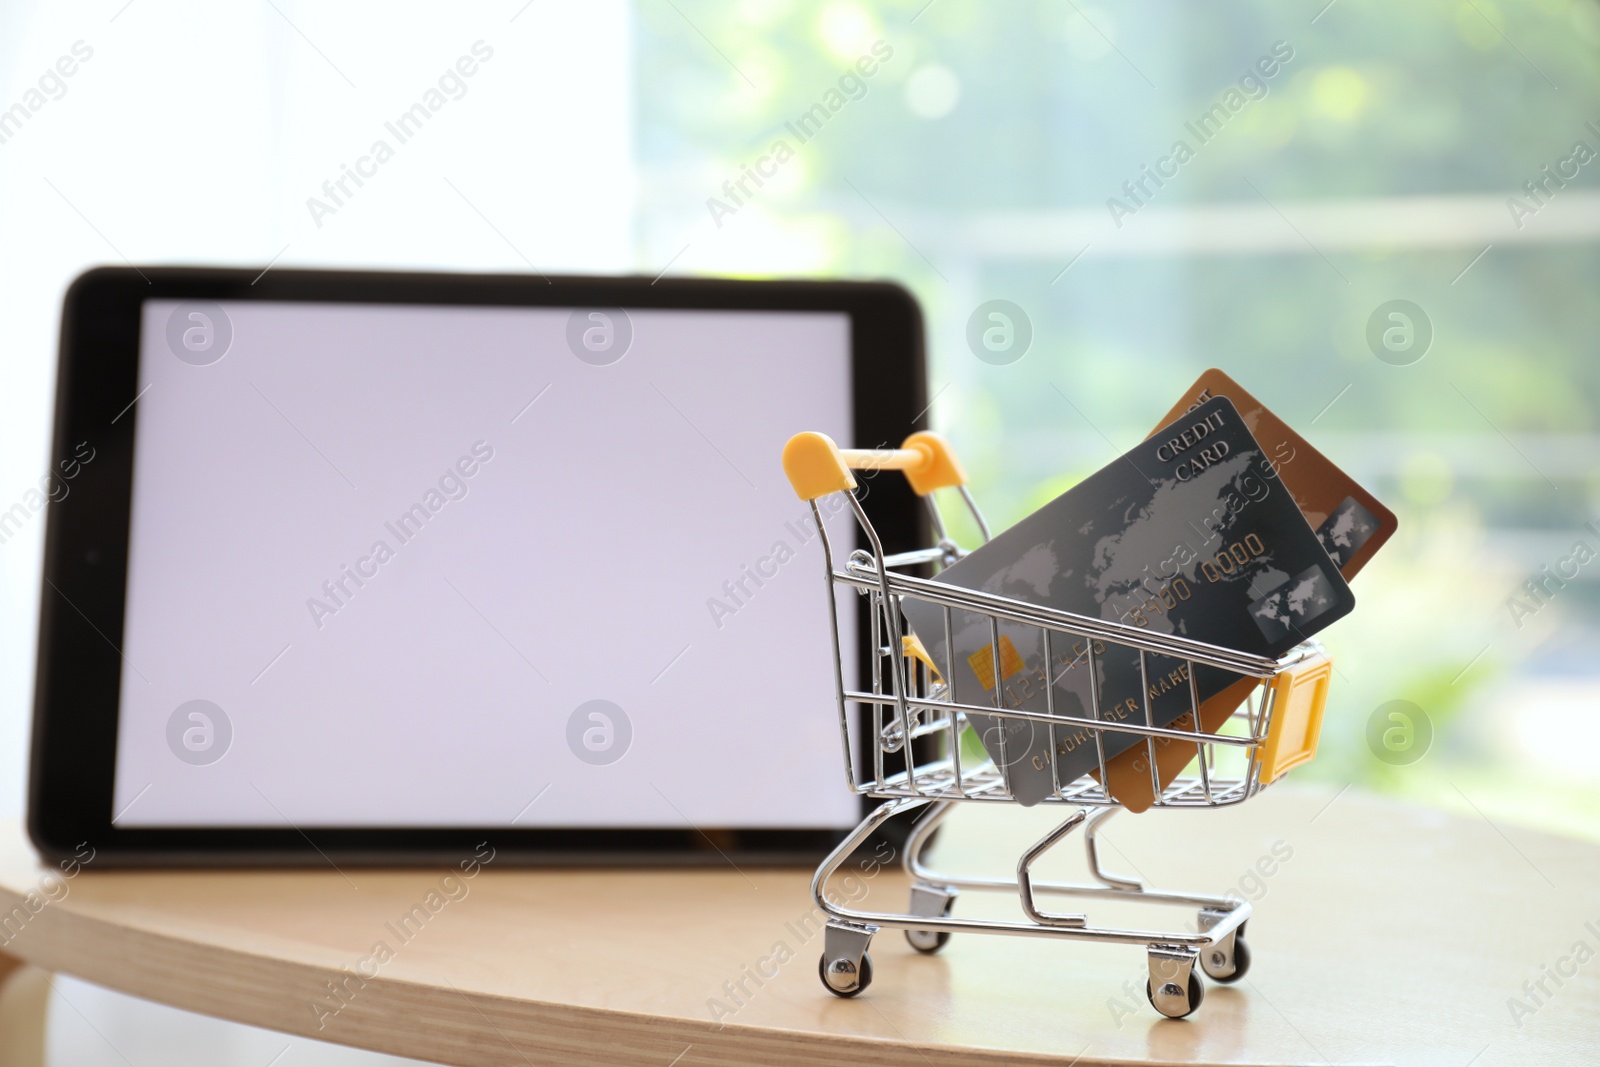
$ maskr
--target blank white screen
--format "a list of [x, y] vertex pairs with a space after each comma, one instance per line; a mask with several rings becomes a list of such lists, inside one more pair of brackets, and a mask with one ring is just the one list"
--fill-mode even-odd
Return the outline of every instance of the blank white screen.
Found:
[[[800, 428], [851, 437], [849, 318], [841, 313], [629, 310], [632, 344], [618, 362], [593, 366], [568, 348], [569, 310], [223, 302], [233, 340], [222, 359], [202, 366], [177, 357], [167, 340], [176, 302], [147, 301], [143, 321], [114, 814], [118, 826], [847, 826], [855, 821], [858, 801], [844, 788], [820, 548], [778, 464], [783, 441]], [[569, 745], [568, 718], [590, 700], [612, 701], [631, 725], [631, 740], [615, 763], [589, 763]], [[219, 759], [220, 729], [188, 734], [200, 761], [180, 757], [168, 730], [177, 708], [196, 699], [222, 708], [232, 735]], [[589, 753], [614, 754], [620, 733], [590, 719]], [[842, 512], [829, 526], [848, 537]]]

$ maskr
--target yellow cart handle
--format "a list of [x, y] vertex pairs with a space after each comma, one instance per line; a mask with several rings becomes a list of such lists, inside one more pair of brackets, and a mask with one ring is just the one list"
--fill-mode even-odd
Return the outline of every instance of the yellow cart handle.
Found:
[[1271, 687], [1273, 704], [1271, 722], [1261, 754], [1260, 780], [1263, 785], [1274, 781], [1295, 767], [1312, 760], [1316, 754], [1333, 670], [1332, 660], [1324, 650], [1317, 655], [1281, 672], [1266, 684]]
[[948, 441], [940, 435], [929, 431], [921, 431], [908, 436], [899, 449], [840, 449], [825, 433], [809, 432], [796, 433], [784, 446], [782, 461], [785, 472], [800, 499], [810, 501], [831, 493], [852, 490], [858, 485], [851, 470], [901, 470], [912, 488], [921, 497], [938, 489], [966, 485], [967, 478]]

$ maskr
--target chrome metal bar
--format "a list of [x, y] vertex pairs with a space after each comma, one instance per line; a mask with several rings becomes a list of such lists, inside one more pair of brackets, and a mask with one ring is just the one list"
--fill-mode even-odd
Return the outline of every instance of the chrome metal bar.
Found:
[[[1151, 890], [1135, 891], [1078, 883], [1033, 882], [1032, 888], [1035, 895], [1079, 897], [1087, 899], [1118, 900], [1126, 901], [1136, 899], [1140, 902], [1161, 906], [1190, 907], [1223, 910], [1244, 905], [1240, 900], [1200, 894]], [[953, 876], [944, 872], [930, 871], [926, 879], [954, 888], [976, 892], [1015, 893], [1018, 885], [1014, 879]]]
[[[900, 595], [1028, 625], [1039, 626], [1075, 636], [1096, 635], [1106, 641], [1175, 658], [1196, 660], [1232, 672], [1265, 679], [1274, 677], [1284, 669], [1324, 653], [1321, 643], [1309, 638], [1277, 659], [1246, 653], [1172, 634], [1163, 634], [1121, 623], [1111, 622], [949, 584], [892, 572], [888, 580]], [[874, 588], [877, 583], [874, 572], [863, 563], [852, 562], [846, 569], [834, 572], [837, 581], [863, 588]]]
[[1101, 827], [1121, 809], [1117, 807], [1105, 807], [1091, 816], [1085, 829], [1085, 847], [1088, 866], [1092, 877], [1110, 888], [1134, 892], [1143, 892], [1144, 886], [1140, 880], [1110, 873], [1104, 870], [1099, 861], [1097, 834]]
[[[1052, 652], [1051, 630], [1042, 630], [1044, 649], [1044, 667], [1046, 706], [1046, 713], [1053, 718], [1055, 714], [1054, 689], [1054, 660]], [[1052, 793], [1060, 797], [1062, 785], [1058, 766], [1056, 725], [1052, 722], [1048, 728], [1048, 739]]]
[[[919, 929], [934, 931], [983, 933], [1006, 936], [1041, 936], [1146, 946], [1162, 945], [1206, 947], [1237, 928], [1239, 920], [1221, 933], [1181, 933], [1168, 930], [1147, 930], [1101, 927], [1052, 926], [1029, 922], [928, 917], [896, 913], [862, 911], [829, 906], [825, 911], [848, 923], [886, 928]], [[966, 888], [956, 883], [948, 883], [957, 888]]]
[[1195, 673], [1195, 667], [1192, 661], [1186, 661], [1185, 668], [1187, 674], [1191, 706], [1191, 724], [1196, 737], [1196, 754], [1204, 789], [1208, 799], [1211, 795], [1211, 789], [1207, 758], [1210, 747], [1199, 740], [1205, 736], [1201, 728], [1200, 715], [1200, 704]]
[[899, 635], [899, 622], [903, 610], [898, 597], [891, 596], [886, 614], [892, 623], [894, 637], [890, 655], [891, 669], [896, 679], [897, 709], [901, 731], [904, 739], [903, 752], [907, 780], [915, 789], [916, 763], [912, 748], [919, 709], [913, 709], [908, 702], [908, 697], [917, 693], [914, 673], [908, 674], [908, 667], [917, 663], [915, 659], [904, 654], [904, 646]]
[[1088, 809], [1080, 808], [1023, 853], [1017, 864], [1017, 882], [1020, 904], [1025, 914], [1036, 923], [1047, 926], [1086, 927], [1088, 917], [1083, 913], [1062, 913], [1045, 911], [1037, 906], [1031, 880], [1031, 868], [1036, 861], [1086, 820]]
[[939, 562], [945, 557], [945, 550], [936, 547], [927, 549], [915, 550], [886, 555], [884, 559], [885, 567], [893, 569]]
[[[874, 592], [869, 600], [869, 611], [870, 625], [869, 632], [873, 693], [875, 697], [882, 696], [884, 692], [882, 664], [883, 660], [882, 650], [883, 643], [881, 605]], [[871, 727], [874, 737], [881, 737], [885, 726], [884, 701], [875, 699], [871, 704]], [[881, 744], [874, 743], [874, 778], [881, 786], [885, 777], [885, 750]]]
[[[934, 783], [921, 782], [915, 793], [896, 780], [900, 776], [891, 776], [881, 790], [869, 782], [855, 792], [859, 795], [885, 800], [908, 798], [928, 800], [951, 800], [978, 803], [1017, 803], [998, 777], [979, 781], [970, 775], [967, 780], [968, 791], [963, 793], [947, 780]], [[1230, 782], [1228, 788], [1215, 793], [1214, 799], [1208, 801], [1200, 790], [1198, 779], [1184, 779], [1163, 791], [1164, 808], [1189, 810], [1214, 809], [1237, 805], [1260, 791], [1256, 783], [1245, 781]], [[1073, 786], [1063, 791], [1062, 796], [1046, 795], [1040, 803], [1102, 807], [1119, 803], [1091, 781], [1088, 787]]]
[[943, 800], [934, 802], [913, 825], [906, 842], [903, 866], [913, 881], [937, 881], [927, 875], [928, 868], [922, 863], [922, 853], [935, 831], [954, 809], [954, 801]]
[[[1087, 667], [1089, 674], [1089, 688], [1091, 699], [1091, 717], [1097, 722], [1101, 719], [1100, 700], [1101, 685], [1095, 668], [1094, 649], [1095, 639], [1091, 637], [1086, 639]], [[1110, 784], [1106, 760], [1103, 732], [1097, 725], [1090, 729], [1095, 740], [1097, 761], [1102, 787], [1109, 790]]]
[[[1160, 634], [1126, 624], [1106, 621], [1057, 609], [1043, 608], [1021, 601], [904, 574], [892, 574], [881, 583], [900, 595], [991, 616], [1000, 620], [1048, 628], [1074, 636], [1096, 636], [1115, 643], [1180, 659], [1192, 659], [1236, 673], [1263, 678], [1273, 677], [1286, 666], [1313, 654], [1299, 646], [1278, 660], [1237, 651], [1175, 635]], [[848, 568], [833, 572], [836, 581], [868, 589], [880, 587], [878, 579], [857, 573]]]
[[[1269, 733], [1270, 718], [1276, 709], [1276, 691], [1271, 685], [1262, 685], [1259, 691], [1259, 715], [1255, 722], [1259, 727], [1265, 744], [1265, 735]], [[1247, 782], [1258, 783], [1261, 768], [1260, 761], [1260, 746], [1253, 746], [1249, 749], [1245, 778]]]
[[[989, 622], [991, 645], [991, 676], [993, 681], [994, 699], [994, 706], [997, 711], [1002, 710], [1003, 669], [1002, 665], [997, 620], [991, 616]], [[1004, 719], [997, 719], [996, 724], [999, 731], [1000, 764], [1009, 782], [1010, 772], [1010, 761], [1007, 750], [1007, 738], [1008, 732]]]
[[[1132, 723], [1110, 723], [1080, 716], [1058, 715], [1053, 719], [1046, 713], [1013, 708], [998, 709], [987, 705], [975, 705], [938, 700], [927, 700], [913, 697], [906, 700], [907, 707], [917, 708], [952, 709], [971, 714], [977, 714], [1049, 724], [1053, 721], [1062, 725], [1079, 726], [1116, 733], [1133, 733], [1142, 736], [1173, 739], [1193, 743], [1193, 736], [1190, 730], [1148, 726]], [[1210, 735], [1207, 743], [1238, 747], [1258, 746], [1264, 742], [1265, 736], [1220, 735]], [[892, 704], [895, 700], [885, 695], [851, 691], [848, 695], [850, 699], [866, 703]]]
[[991, 534], [989, 526], [971, 493], [966, 485], [960, 485], [958, 489], [980, 531], [982, 542], [986, 544], [991, 540]]
[[851, 913], [828, 900], [824, 893], [828, 881], [862, 842], [891, 817], [901, 812], [926, 804], [930, 801], [918, 798], [890, 800], [873, 810], [824, 860], [815, 873], [811, 885], [812, 897], [819, 908], [831, 917], [849, 921], [853, 918]]
[[[889, 657], [890, 675], [896, 703], [896, 713], [902, 733], [909, 738], [910, 728], [906, 698], [901, 633], [898, 616], [885, 563], [883, 545], [854, 492], [847, 494], [847, 498], [860, 526], [871, 544], [878, 580], [878, 589], [881, 595], [878, 604], [884, 615], [891, 652]], [[914, 774], [914, 760], [908, 755], [906, 761], [908, 773]]]
[[843, 654], [841, 646], [831, 541], [818, 505], [814, 499], [809, 502], [820, 537], [824, 558], [825, 587], [830, 621], [835, 638], [832, 648], [841, 739], [847, 782], [854, 792], [857, 788], [856, 762], [850, 739], [849, 714], [843, 670]]
[[944, 544], [950, 541], [937, 499], [932, 492], [922, 497], [929, 514], [933, 533], [938, 544]]
[[[956, 701], [956, 677], [953, 667], [953, 647], [951, 609], [945, 606], [942, 611], [945, 640], [945, 678], [951, 701]], [[961, 741], [960, 714], [952, 709], [950, 716], [952, 740], [951, 757], [953, 761], [957, 783], [964, 795], [966, 790], [961, 770]]]
[[[1142, 648], [1139, 652], [1139, 669], [1141, 685], [1140, 703], [1144, 711], [1146, 725], [1154, 725], [1154, 713], [1153, 702], [1150, 698], [1150, 691], [1147, 672], [1146, 653]], [[1148, 758], [1148, 766], [1152, 788], [1153, 805], [1160, 806], [1162, 802], [1162, 790], [1159, 780], [1155, 739], [1146, 734], [1145, 742]]]

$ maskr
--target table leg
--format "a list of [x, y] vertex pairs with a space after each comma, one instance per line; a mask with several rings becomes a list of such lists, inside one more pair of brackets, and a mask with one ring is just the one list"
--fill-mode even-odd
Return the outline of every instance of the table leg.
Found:
[[50, 990], [49, 977], [46, 972], [0, 951], [0, 1067], [45, 1067], [45, 1031]]

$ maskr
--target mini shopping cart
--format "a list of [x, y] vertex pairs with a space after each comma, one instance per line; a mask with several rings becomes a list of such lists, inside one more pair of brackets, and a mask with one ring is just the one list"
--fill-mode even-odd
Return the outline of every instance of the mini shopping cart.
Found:
[[[883, 927], [903, 929], [914, 949], [936, 953], [953, 933], [989, 933], [1143, 945], [1149, 958], [1147, 996], [1158, 1013], [1180, 1019], [1199, 1007], [1204, 991], [1194, 964], [1218, 982], [1242, 979], [1251, 961], [1244, 934], [1252, 909], [1247, 900], [1150, 889], [1138, 880], [1105, 871], [1097, 858], [1096, 833], [1121, 805], [1107, 790], [1106, 733], [1141, 735], [1148, 756], [1154, 807], [1212, 808], [1241, 803], [1314, 754], [1331, 665], [1320, 646], [1309, 641], [1276, 660], [920, 578], [908, 572], [921, 567], [951, 565], [965, 554], [947, 535], [934, 491], [956, 488], [986, 542], [989, 532], [950, 446], [936, 433], [915, 433], [897, 450], [841, 450], [823, 433], [800, 433], [787, 442], [782, 463], [797, 494], [810, 503], [823, 549], [834, 638], [837, 703], [848, 782], [854, 792], [884, 801], [819, 866], [812, 883], [813, 898], [828, 918], [819, 973], [825, 988], [842, 998], [858, 995], [872, 982], [871, 939]], [[1118, 645], [1138, 652], [1142, 677], [1147, 653], [1187, 661], [1189, 729], [1102, 723], [1100, 683], [1091, 683], [1091, 718], [1056, 714], [1052, 698], [1045, 713], [1002, 707], [999, 684], [972, 704], [954, 690], [951, 664], [936, 665], [902, 624], [903, 603], [915, 599], [942, 607], [947, 634], [953, 609], [989, 618], [992, 664], [1002, 662], [998, 622], [1039, 628], [1048, 662], [1053, 641], [1078, 649], [1094, 679], [1095, 646]], [[1021, 855], [1013, 878], [973, 877], [944, 874], [922, 862], [931, 835], [959, 802], [1014, 803], [1005, 775], [990, 758], [962, 752], [969, 714], [1007, 725], [1027, 721], [1050, 729], [1051, 772], [1055, 772], [1056, 730], [1092, 732], [1100, 772], [1057, 787], [1044, 801], [1077, 809]], [[910, 832], [902, 860], [912, 882], [906, 913], [867, 911], [845, 906], [825, 895], [829, 880], [870, 835], [892, 817], [924, 808]], [[900, 470], [928, 505], [937, 544], [930, 548], [887, 555], [856, 494], [853, 470]], [[1127, 901], [1198, 909], [1189, 930], [1120, 928], [1092, 925], [1084, 912], [1047, 911], [1039, 902], [1045, 896]], [[1218, 667], [1261, 682], [1218, 732], [1202, 733], [1193, 671], [1197, 663]], [[836, 586], [851, 589], [867, 599], [870, 692], [854, 688], [844, 674]], [[1092, 885], [1034, 881], [1031, 872], [1037, 860], [1081, 826]], [[840, 567], [817, 500], [842, 492], [871, 548], [850, 551]], [[952, 906], [961, 890], [1017, 893], [1026, 922], [953, 917]], [[1196, 754], [1184, 774], [1161, 787], [1155, 744], [1163, 739], [1193, 747]], [[851, 708], [862, 708], [868, 755], [859, 761], [852, 741]]]

